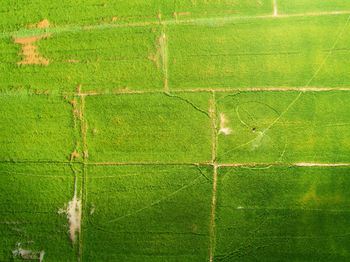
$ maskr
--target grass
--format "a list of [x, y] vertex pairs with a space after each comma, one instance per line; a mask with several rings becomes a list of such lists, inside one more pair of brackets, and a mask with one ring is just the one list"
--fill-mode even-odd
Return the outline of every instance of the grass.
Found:
[[282, 13], [293, 14], [297, 13], [314, 12], [319, 12], [342, 11], [349, 11], [350, 9], [350, 4], [348, 1], [336, 0], [329, 1], [315, 0], [296, 0], [292, 1], [286, 0], [277, 0], [277, 4], [279, 8], [279, 12]]
[[103, 261], [107, 260], [130, 261], [190, 261], [205, 261], [208, 256], [210, 209], [212, 181], [212, 167], [204, 166], [197, 167], [193, 166], [139, 166], [88, 166], [87, 204], [84, 237], [84, 253], [83, 260], [88, 261]]
[[[74, 189], [74, 176], [70, 166], [66, 164], [10, 163], [0, 163], [0, 201], [1, 205], [0, 216], [0, 234], [2, 240], [0, 246], [0, 261], [13, 261], [12, 251], [16, 250], [20, 243], [20, 248], [37, 252], [45, 251], [44, 261], [76, 261], [78, 254], [76, 246], [73, 247], [67, 234], [68, 228], [67, 220], [64, 214], [58, 215], [57, 213], [72, 197]], [[81, 175], [81, 165], [73, 165], [74, 169], [80, 181]], [[19, 257], [14, 261], [21, 261]]]
[[215, 89], [261, 87], [304, 87], [308, 82], [311, 76], [318, 70], [319, 66], [329, 53], [337, 39], [337, 43], [331, 55], [315, 78], [309, 84], [310, 86], [323, 87], [347, 87], [350, 79], [346, 69], [350, 67], [347, 46], [349, 39], [349, 24], [344, 28], [349, 15], [335, 16], [305, 17], [254, 19], [243, 19], [235, 21], [204, 21], [200, 24], [190, 24], [180, 25], [168, 28], [169, 50], [169, 89], [178, 89], [209, 88]]
[[[29, 257], [12, 254], [20, 249], [32, 251], [38, 261], [40, 251], [45, 252], [43, 261], [250, 261], [348, 261], [350, 256], [348, 229], [349, 225], [349, 166], [333, 166], [340, 163], [350, 166], [349, 105], [349, 14], [334, 14], [335, 11], [350, 11], [347, 1], [276, 0], [277, 15], [274, 15], [274, 0], [190, 0], [73, 1], [10, 0], [0, 6], [0, 73], [0, 261], [20, 261]], [[75, 232], [76, 242], [72, 243], [69, 228], [74, 220], [63, 212], [75, 201], [77, 205], [73, 210], [81, 220], [80, 232]], [[47, 65], [38, 64], [18, 65], [22, 61], [48, 61]], [[35, 26], [46, 18], [51, 25], [40, 29]], [[317, 163], [322, 166], [295, 166], [295, 163]]]
[[161, 35], [159, 27], [133, 29], [129, 28], [109, 28], [98, 30], [81, 30], [70, 32], [63, 32], [41, 40], [35, 43], [41, 56], [50, 61], [48, 66], [42, 66], [32, 65], [19, 66], [14, 63], [20, 62], [20, 56], [16, 54], [20, 52], [21, 44], [14, 45], [7, 39], [0, 40], [6, 51], [12, 55], [12, 59], [7, 55], [7, 63], [2, 65], [4, 70], [0, 74], [3, 78], [0, 82], [0, 87], [5, 90], [12, 86], [21, 87], [33, 86], [41, 90], [49, 90], [54, 93], [75, 92], [78, 85], [82, 85], [84, 90], [100, 91], [121, 89], [140, 90], [164, 90], [161, 57], [157, 52], [159, 48], [158, 39]]
[[[308, 92], [302, 93], [294, 91], [286, 92], [268, 92], [237, 92], [217, 94], [217, 115], [223, 114], [224, 118], [228, 121], [226, 125], [232, 130], [232, 135], [218, 134], [217, 161], [221, 163], [286, 163], [305, 162], [328, 163], [349, 163], [349, 155], [350, 137], [347, 131], [350, 123], [349, 112], [350, 108], [348, 98], [342, 91], [316, 92]], [[255, 133], [251, 132], [255, 127]]]
[[0, 102], [1, 106], [0, 121], [2, 127], [0, 133], [0, 142], [1, 146], [0, 153], [0, 161], [22, 161], [26, 160], [33, 161], [68, 161], [75, 146], [75, 140], [76, 134], [73, 128], [73, 110], [71, 105], [66, 101], [60, 97], [49, 95], [37, 95], [31, 90], [27, 91], [24, 90], [20, 91], [12, 91], [0, 93]]
[[10, 1], [3, 4], [0, 8], [0, 13], [7, 16], [1, 23], [2, 29], [7, 31], [19, 29], [27, 25], [36, 23], [44, 19], [48, 19], [51, 23], [60, 25], [70, 24], [85, 25], [98, 24], [111, 21], [113, 17], [120, 18], [116, 20], [118, 23], [135, 22], [159, 22], [158, 14], [161, 14], [161, 19], [171, 19], [175, 21], [174, 13], [178, 13], [178, 20], [183, 17], [187, 19], [201, 15], [200, 13], [209, 11], [210, 16], [212, 11], [217, 16], [225, 16], [229, 14], [221, 11], [234, 11], [233, 14], [245, 15], [246, 14], [263, 14], [270, 13], [272, 8], [271, 0], [263, 0], [259, 1], [251, 0], [240, 2], [234, 0], [220, 1], [192, 0], [194, 1], [178, 0], [177, 1], [169, 0], [160, 1], [154, 0], [147, 1], [139, 0], [135, 0], [127, 2], [120, 0], [105, 1], [97, 0], [87, 0], [89, 1], [78, 0], [73, 3], [69, 0], [54, 0], [49, 3], [39, 0], [26, 1], [26, 8], [22, 7], [20, 2]]
[[272, 167], [268, 169], [240, 168], [224, 167], [218, 169], [217, 200], [217, 215], [215, 231], [216, 239], [214, 261], [281, 261], [282, 257], [286, 261], [346, 261], [349, 257], [349, 239], [347, 229], [349, 225], [349, 193], [347, 189], [349, 182], [348, 176], [349, 168], [345, 167], [330, 168], [326, 167]]
[[88, 128], [86, 138], [89, 151], [89, 161], [98, 162], [146, 162], [177, 163], [210, 162], [211, 158], [211, 129], [209, 115], [209, 94], [183, 94], [179, 96], [161, 94], [149, 94], [135, 95], [131, 94], [121, 95], [112, 95], [90, 96], [86, 98], [86, 111]]

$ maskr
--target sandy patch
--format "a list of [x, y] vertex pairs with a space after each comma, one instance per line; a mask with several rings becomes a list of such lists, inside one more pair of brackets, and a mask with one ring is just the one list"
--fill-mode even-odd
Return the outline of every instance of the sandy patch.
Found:
[[93, 203], [92, 204], [91, 202], [90, 207], [91, 208], [89, 214], [92, 215], [95, 211], [95, 207]]
[[72, 153], [71, 154], [71, 159], [76, 158], [78, 158], [80, 155], [78, 153], [74, 152]]
[[80, 234], [81, 224], [81, 218], [82, 206], [81, 201], [82, 200], [77, 197], [77, 189], [76, 191], [77, 183], [77, 179], [75, 182], [75, 186], [74, 195], [71, 201], [70, 201], [66, 204], [64, 209], [59, 209], [58, 214], [66, 213], [70, 226], [69, 227], [70, 238], [72, 242], [73, 246], [75, 244], [76, 240], [76, 233]]
[[222, 134], [229, 135], [233, 132], [229, 127], [226, 127], [226, 124], [230, 122], [225, 118], [225, 117], [223, 113], [220, 113], [220, 127], [219, 134], [224, 133]]
[[14, 43], [17, 44], [21, 44], [22, 46], [22, 53], [18, 54], [24, 56], [22, 60], [23, 61], [21, 61], [17, 63], [18, 65], [39, 64], [47, 66], [49, 64], [49, 60], [44, 58], [40, 56], [39, 52], [36, 51], [38, 47], [33, 44], [38, 41], [42, 38], [46, 38], [50, 37], [50, 34], [44, 34], [42, 35], [29, 37], [15, 38]]
[[43, 19], [42, 21], [37, 24], [37, 28], [46, 28], [50, 26], [51, 26], [51, 25], [47, 19]]
[[43, 20], [37, 23], [32, 24], [28, 25], [28, 27], [45, 28], [49, 27], [51, 26], [50, 22], [46, 19], [43, 19]]
[[74, 100], [70, 101], [69, 102], [73, 107], [74, 109], [76, 106], [77, 102]]
[[179, 16], [190, 15], [192, 14], [189, 12], [179, 12], [177, 15]]
[[15, 258], [18, 257], [19, 257], [24, 260], [39, 260], [40, 262], [43, 260], [45, 252], [43, 251], [38, 252], [29, 250], [22, 249], [20, 246], [20, 243], [17, 243], [17, 249], [13, 250], [12, 253]]

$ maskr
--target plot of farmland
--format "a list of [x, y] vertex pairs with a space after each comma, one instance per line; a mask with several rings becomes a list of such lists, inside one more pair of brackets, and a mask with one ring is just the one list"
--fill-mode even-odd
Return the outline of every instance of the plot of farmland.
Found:
[[350, 240], [348, 230], [349, 226], [349, 196], [349, 167], [274, 167], [267, 169], [257, 169], [246, 167], [219, 167], [217, 190], [217, 217], [215, 233], [216, 237], [215, 250], [215, 261], [329, 261], [346, 261], [349, 255], [349, 248]]
[[[21, 249], [34, 252], [32, 255], [39, 258], [41, 250], [43, 251], [45, 260], [50, 261], [76, 261], [77, 257], [76, 247], [72, 247], [67, 231], [69, 226], [66, 218], [64, 214], [58, 215], [57, 211], [64, 208], [65, 203], [70, 202], [74, 189], [75, 178], [71, 168], [75, 170], [79, 181], [81, 181], [81, 165], [75, 165], [71, 167], [65, 164], [15, 163], [17, 164], [4, 163], [0, 163], [0, 194], [1, 200], [0, 223], [1, 246], [0, 261], [12, 261], [14, 251]], [[20, 255], [14, 257], [20, 259]]]
[[175, 166], [88, 166], [88, 172], [87, 187], [88, 197], [86, 213], [86, 217], [83, 246], [87, 249], [83, 259], [90, 261], [102, 260], [135, 261], [176, 261], [181, 260], [188, 261], [192, 260], [205, 261], [208, 256], [212, 179], [212, 167]]
[[0, 261], [178, 261], [328, 261], [350, 261], [349, 221], [350, 217], [350, 82], [350, 5], [349, 1], [273, 0], [149, 0], [74, 1], [12, 0], [0, 5], [0, 226]]
[[[292, 163], [296, 162], [345, 163], [350, 162], [350, 135], [348, 131], [350, 124], [350, 96], [338, 91], [316, 92], [265, 92], [227, 92], [219, 94], [216, 98], [219, 126], [232, 129], [232, 135], [226, 135], [219, 130], [218, 138], [217, 161], [221, 163]], [[251, 132], [254, 127], [255, 133]]]

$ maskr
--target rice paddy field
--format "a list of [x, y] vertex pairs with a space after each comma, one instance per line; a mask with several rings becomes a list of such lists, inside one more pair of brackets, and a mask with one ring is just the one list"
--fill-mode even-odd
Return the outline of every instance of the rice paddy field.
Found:
[[0, 4], [0, 261], [112, 261], [141, 262], [298, 261], [350, 261], [350, 1], [338, 0], [128, 0], [52, 0], [10, 0]]

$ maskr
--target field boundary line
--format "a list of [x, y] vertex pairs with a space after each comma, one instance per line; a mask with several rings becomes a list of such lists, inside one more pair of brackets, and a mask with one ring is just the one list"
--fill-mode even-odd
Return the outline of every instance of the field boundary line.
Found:
[[160, 51], [162, 63], [162, 67], [164, 82], [164, 88], [165, 92], [169, 92], [168, 83], [168, 42], [166, 34], [165, 26], [166, 25], [162, 24], [162, 30], [161, 35], [159, 39]]
[[68, 162], [52, 161], [15, 161], [17, 162], [9, 161], [0, 161], [0, 164], [48, 164], [79, 164], [89, 166], [93, 166], [116, 165], [172, 165], [179, 166], [183, 165], [194, 166], [214, 166], [221, 167], [230, 166], [234, 167], [245, 166], [350, 166], [350, 163], [326, 163], [306, 162], [284, 163], [229, 163], [215, 164], [211, 162], [197, 162], [189, 163], [191, 162], [184, 163], [178, 162], [180, 163], [172, 162], [94, 162], [89, 163], [77, 162], [72, 162], [66, 161]]
[[[192, 24], [190, 23], [195, 24], [197, 22], [207, 22], [222, 21], [227, 22], [244, 19], [254, 19], [277, 18], [300, 17], [327, 16], [328, 15], [335, 15], [350, 14], [350, 10], [345, 10], [341, 11], [334, 11], [314, 12], [310, 12], [294, 14], [287, 14], [255, 15], [244, 15], [222, 16], [202, 18], [193, 18], [185, 20], [180, 20], [176, 18], [172, 19], [165, 20], [161, 20], [162, 25]], [[131, 27], [147, 27], [157, 25], [159, 25], [159, 18], [155, 16], [155, 20], [147, 22], [133, 22], [129, 23], [117, 24], [112, 22], [108, 23], [94, 24], [79, 26], [80, 25], [71, 24], [56, 26], [49, 28], [47, 28], [47, 32], [53, 34], [58, 34], [64, 32], [86, 31], [89, 30], [100, 30], [108, 28]], [[0, 38], [11, 37], [17, 37], [17, 35], [21, 37], [32, 36], [34, 32], [40, 32], [35, 28], [26, 28], [26, 32], [23, 32], [21, 29], [16, 31], [6, 32], [0, 33]]]
[[28, 164], [32, 163], [37, 164], [65, 164], [70, 165], [71, 163], [76, 164], [82, 164], [82, 162], [74, 161], [73, 162], [69, 161], [52, 161], [34, 160], [22, 160], [14, 161], [8, 160], [10, 161], [0, 161], [0, 164]]
[[297, 162], [295, 163], [233, 163], [221, 164], [217, 164], [218, 167], [232, 167], [251, 166], [289, 166], [314, 167], [312, 166], [321, 167], [331, 167], [346, 166], [350, 166], [350, 163], [322, 163], [302, 162]]
[[213, 184], [212, 203], [211, 211], [210, 230], [209, 249], [209, 261], [211, 262], [213, 261], [214, 253], [215, 235], [214, 231], [215, 223], [215, 216], [216, 198], [216, 194], [217, 174], [217, 169], [218, 165], [214, 164], [213, 180]]
[[216, 155], [216, 115], [215, 98], [215, 92], [211, 92], [212, 96], [210, 100], [210, 116], [211, 120], [212, 136], [212, 161], [213, 165], [215, 163]]
[[81, 197], [82, 207], [80, 227], [79, 238], [79, 256], [81, 262], [83, 259], [83, 227], [85, 215], [84, 215], [86, 208], [86, 160], [88, 155], [86, 145], [86, 131], [87, 125], [86, 127], [85, 110], [85, 96], [81, 95], [81, 89], [82, 85], [79, 85], [77, 89], [77, 93], [80, 97], [81, 99], [80, 110], [79, 115], [80, 113], [81, 133], [82, 144], [83, 154], [83, 158], [82, 165], [83, 163], [82, 178]]
[[185, 163], [167, 162], [97, 162], [95, 163], [87, 163], [85, 164], [89, 166], [112, 165], [185, 165], [194, 166], [205, 165], [210, 166], [208, 165], [213, 165], [212, 162], [196, 163]]
[[278, 16], [277, 2], [276, 1], [278, 0], [273, 0], [273, 15], [274, 17]]
[[[294, 91], [307, 92], [315, 92], [338, 91], [350, 91], [350, 87], [348, 88], [341, 88], [333, 87], [335, 88], [324, 87], [326, 88], [318, 87], [300, 87], [302, 88], [294, 87], [288, 87], [284, 88], [276, 87], [256, 87], [252, 88], [224, 88], [212, 89], [208, 88], [190, 89], [185, 89], [169, 90], [169, 93], [182, 93], [217, 92], [230, 92], [237, 91], [244, 92], [244, 91], [251, 92], [260, 91], [283, 92]], [[121, 94], [143, 94], [162, 93], [165, 91], [161, 90], [143, 90], [145, 91], [137, 90], [117, 90], [109, 92], [105, 91], [89, 91], [78, 94], [80, 96], [108, 95]], [[68, 92], [64, 94], [69, 94]]]

